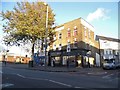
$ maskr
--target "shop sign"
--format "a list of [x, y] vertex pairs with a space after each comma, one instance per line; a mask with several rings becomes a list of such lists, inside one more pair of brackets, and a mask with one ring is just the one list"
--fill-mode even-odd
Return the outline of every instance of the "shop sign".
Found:
[[61, 52], [53, 52], [52, 51], [51, 56], [56, 56], [61, 55]]

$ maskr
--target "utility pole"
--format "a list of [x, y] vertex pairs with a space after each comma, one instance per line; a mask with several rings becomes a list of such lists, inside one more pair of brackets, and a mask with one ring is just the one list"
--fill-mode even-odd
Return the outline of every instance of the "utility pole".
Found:
[[47, 66], [47, 42], [48, 30], [48, 4], [46, 3], [43, 4], [45, 5], [47, 9], [46, 16], [46, 26], [45, 39], [45, 66]]

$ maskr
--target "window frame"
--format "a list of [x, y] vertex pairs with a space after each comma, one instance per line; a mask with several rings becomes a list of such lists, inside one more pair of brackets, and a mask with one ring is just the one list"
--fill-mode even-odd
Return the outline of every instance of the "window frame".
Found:
[[67, 30], [67, 37], [71, 37], [71, 31], [69, 27]]

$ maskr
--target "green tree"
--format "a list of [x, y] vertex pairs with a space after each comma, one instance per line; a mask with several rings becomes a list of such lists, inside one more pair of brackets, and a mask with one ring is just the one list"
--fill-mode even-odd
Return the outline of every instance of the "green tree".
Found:
[[[1, 14], [2, 17], [4, 22], [7, 22], [3, 24], [3, 30], [5, 34], [4, 41], [8, 46], [8, 44], [11, 45], [21, 45], [19, 44], [24, 43], [26, 44], [28, 42], [32, 43], [32, 57], [34, 54], [34, 48], [36, 40], [39, 39], [44, 40], [44, 38], [49, 37], [51, 42], [53, 39], [54, 32], [52, 27], [54, 23], [55, 20], [54, 17], [55, 16], [52, 10], [48, 4], [48, 8], [49, 6], [48, 11], [49, 11], [48, 14], [48, 32], [47, 37], [45, 33], [46, 33], [46, 18], [47, 6], [43, 3], [45, 2], [31, 2], [33, 3], [25, 2], [17, 2], [17, 5], [14, 7], [13, 11], [9, 11], [3, 12]], [[33, 58], [32, 59], [33, 61]]]

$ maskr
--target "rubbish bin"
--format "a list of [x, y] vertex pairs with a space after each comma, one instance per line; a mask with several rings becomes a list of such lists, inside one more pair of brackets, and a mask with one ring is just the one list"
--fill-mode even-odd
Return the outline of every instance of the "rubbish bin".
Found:
[[29, 61], [29, 67], [33, 67], [33, 61]]

